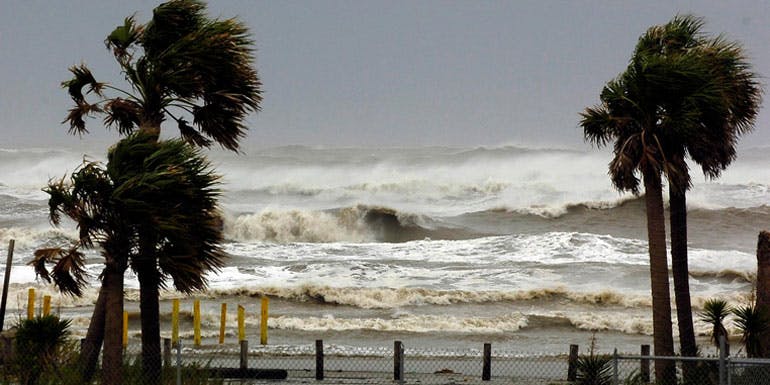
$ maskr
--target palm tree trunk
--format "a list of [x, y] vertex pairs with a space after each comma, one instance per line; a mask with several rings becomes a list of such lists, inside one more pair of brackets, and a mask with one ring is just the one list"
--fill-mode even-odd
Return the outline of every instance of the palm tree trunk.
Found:
[[[107, 295], [107, 286], [103, 283], [100, 289], [92, 317], [90, 321], [87, 333], [82, 345], [79, 365], [81, 369], [81, 374], [83, 383], [90, 383], [97, 365], [99, 354], [104, 339], [105, 325], [105, 311]], [[106, 269], [104, 279], [107, 280]]]
[[[645, 188], [645, 195], [650, 263], [651, 291], [652, 298], [654, 351], [655, 356], [674, 356], [671, 314], [671, 307], [666, 245], [665, 221], [662, 194], [661, 178], [658, 171], [647, 168], [643, 173]], [[675, 367], [673, 362], [665, 360], [655, 360], [655, 367], [656, 380], [658, 384], [675, 385]]]
[[[758, 236], [757, 255], [757, 260], [758, 264], [757, 271], [756, 302], [757, 311], [762, 312], [766, 314], [770, 314], [770, 232], [766, 231], [761, 231]], [[761, 338], [763, 348], [762, 357], [766, 358], [770, 357], [770, 333], [765, 333]]]
[[122, 382], [122, 364], [123, 366], [122, 345], [123, 281], [123, 269], [108, 266], [105, 270], [102, 285], [105, 292], [104, 347], [102, 367], [103, 369], [102, 385], [120, 385]]
[[154, 258], [150, 260], [143, 260], [137, 268], [137, 275], [140, 286], [140, 302], [142, 338], [142, 367], [143, 383], [152, 384], [159, 383], [161, 374], [162, 364], [161, 357], [159, 319], [159, 290], [160, 278], [158, 270], [154, 262]]
[[[670, 211], [672, 271], [674, 286], [675, 300], [676, 304], [681, 355], [691, 357], [697, 355], [697, 349], [694, 332], [689, 284], [688, 255], [687, 244], [687, 221], [686, 196], [684, 191], [679, 191], [669, 186]], [[689, 379], [689, 374], [692, 367], [691, 363], [683, 363], [683, 375], [685, 379]]]

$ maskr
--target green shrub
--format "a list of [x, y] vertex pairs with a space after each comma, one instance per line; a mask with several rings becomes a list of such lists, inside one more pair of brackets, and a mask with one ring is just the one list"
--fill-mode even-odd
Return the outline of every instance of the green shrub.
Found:
[[42, 384], [65, 384], [70, 382], [70, 372], [76, 361], [77, 355], [73, 346], [68, 341], [70, 321], [61, 319], [53, 315], [21, 320], [17, 325], [13, 370], [20, 383], [25, 385]]
[[577, 369], [575, 385], [608, 385], [612, 384], [611, 361], [612, 363], [612, 357], [608, 355], [596, 355], [592, 352], [589, 356], [579, 356], [576, 367]]

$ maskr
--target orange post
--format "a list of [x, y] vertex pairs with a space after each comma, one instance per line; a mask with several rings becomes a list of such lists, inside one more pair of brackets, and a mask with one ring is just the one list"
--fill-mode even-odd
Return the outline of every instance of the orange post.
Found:
[[128, 344], [128, 312], [124, 310], [123, 313], [123, 320], [122, 341], [122, 345], [124, 349], [126, 349]]
[[194, 317], [193, 321], [194, 325], [194, 346], [201, 346], [201, 329], [200, 331], [201, 323], [200, 304], [200, 300], [196, 299], [194, 302], [194, 312], [193, 317]]
[[46, 294], [43, 298], [43, 307], [42, 312], [43, 316], [47, 316], [50, 314], [51, 302], [51, 296]]
[[238, 334], [239, 342], [245, 340], [245, 308], [239, 304], [238, 309]]
[[220, 323], [219, 344], [223, 344], [224, 342], [225, 334], [225, 330], [227, 314], [227, 304], [222, 302], [221, 306]]
[[35, 308], [34, 310], [35, 304], [35, 289], [33, 288], [29, 288], [28, 293], [28, 300], [27, 315], [27, 319], [33, 319], [35, 314]]
[[177, 299], [173, 299], [172, 304], [172, 343], [175, 344], [179, 341], [179, 308], [180, 302], [178, 298]]
[[268, 312], [269, 300], [267, 296], [263, 296], [261, 300], [261, 311], [260, 334], [260, 342], [263, 346], [267, 344], [268, 334], [267, 336], [268, 328], [268, 324], [267, 326], [268, 318]]

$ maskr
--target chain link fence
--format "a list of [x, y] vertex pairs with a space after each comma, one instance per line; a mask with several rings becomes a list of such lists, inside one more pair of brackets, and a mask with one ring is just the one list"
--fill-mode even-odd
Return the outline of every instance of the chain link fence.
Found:
[[[408, 346], [397, 341], [391, 346], [355, 347], [327, 344], [322, 341], [301, 345], [250, 345], [246, 341], [236, 344], [195, 346], [188, 340], [172, 346], [169, 340], [165, 340], [161, 359], [163, 368], [160, 381], [148, 381], [142, 376], [140, 344], [131, 344], [124, 351], [123, 379], [126, 385], [274, 384], [278, 382], [288, 384], [328, 383], [333, 384], [505, 384], [550, 385], [583, 384], [608, 385], [639, 385], [655, 382], [654, 365], [656, 360], [674, 361], [678, 384], [719, 385], [770, 385], [770, 360], [739, 357], [661, 357], [613, 353], [580, 355], [576, 346], [563, 354], [554, 355], [496, 350], [490, 345], [460, 349], [442, 350]], [[0, 384], [82, 384], [77, 367], [78, 352], [77, 343], [73, 342], [60, 352], [57, 360], [44, 364], [5, 359], [0, 366]], [[91, 383], [99, 383], [99, 372]]]

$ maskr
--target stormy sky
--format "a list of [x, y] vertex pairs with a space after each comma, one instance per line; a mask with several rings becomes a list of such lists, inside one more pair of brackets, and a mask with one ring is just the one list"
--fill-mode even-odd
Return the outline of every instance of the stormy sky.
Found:
[[[727, 1], [719, 0], [689, 1], [650, 0], [638, 1], [251, 1], [222, 0], [209, 3], [209, 14], [220, 17], [238, 16], [253, 32], [257, 50], [257, 68], [265, 87], [263, 111], [249, 117], [246, 147], [269, 147], [295, 144], [331, 146], [406, 147], [433, 145], [464, 146], [529, 145], [585, 149], [577, 114], [585, 107], [597, 103], [601, 86], [624, 70], [638, 37], [651, 25], [665, 23], [678, 13], [705, 17], [707, 33], [721, 34], [744, 45], [755, 71], [764, 77], [770, 75], [770, 8], [764, 0]], [[66, 146], [98, 146], [115, 141], [116, 133], [106, 131], [96, 119], [88, 123], [93, 134], [82, 138], [68, 135], [62, 121], [71, 102], [59, 83], [69, 77], [67, 67], [83, 62], [90, 66], [98, 80], [123, 85], [115, 63], [103, 44], [105, 36], [127, 16], [136, 13], [137, 21], [146, 22], [158, 1], [74, 0], [70, 1], [0, 0], [0, 126], [3, 136], [0, 148]], [[763, 109], [753, 133], [743, 139], [742, 146], [770, 146], [770, 111]], [[166, 131], [176, 134], [174, 126]]]

